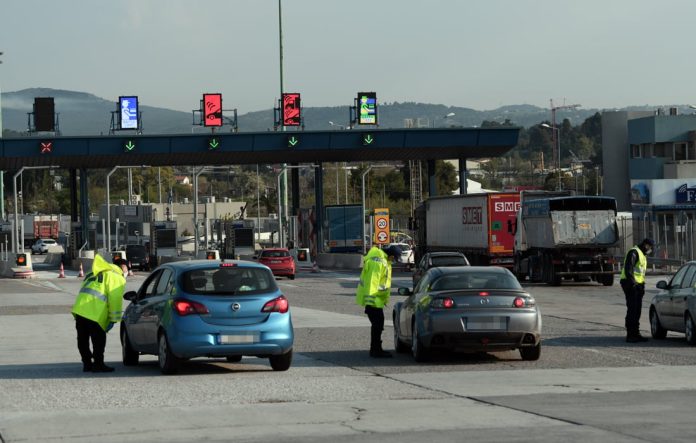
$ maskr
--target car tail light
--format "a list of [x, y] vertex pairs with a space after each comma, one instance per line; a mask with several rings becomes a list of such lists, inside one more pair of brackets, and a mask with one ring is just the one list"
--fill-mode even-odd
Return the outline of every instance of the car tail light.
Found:
[[516, 297], [513, 302], [513, 307], [518, 308], [528, 307], [532, 307], [535, 306], [535, 301], [533, 298], [529, 297], [528, 298], [522, 297]]
[[237, 264], [232, 262], [222, 262], [220, 265], [221, 268], [226, 267], [233, 267], [237, 266]]
[[450, 309], [454, 307], [455, 303], [453, 299], [449, 297], [446, 297], [442, 298], [437, 298], [433, 299], [431, 303], [431, 307], [436, 308], [446, 309]]
[[173, 302], [173, 305], [176, 313], [181, 316], [185, 316], [195, 314], [208, 314], [209, 312], [206, 306], [200, 303], [188, 300], [182, 299], [178, 299]]
[[261, 311], [267, 313], [274, 312], [283, 313], [287, 313], [289, 309], [289, 303], [287, 299], [284, 295], [280, 296], [267, 302], [263, 307]]
[[479, 296], [489, 296], [489, 292], [485, 291], [481, 291], [483, 292], [479, 292]]

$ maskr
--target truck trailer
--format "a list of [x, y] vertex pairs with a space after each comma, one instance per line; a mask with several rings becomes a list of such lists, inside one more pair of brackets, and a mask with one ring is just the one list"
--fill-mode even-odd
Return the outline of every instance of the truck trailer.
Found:
[[472, 265], [496, 265], [512, 268], [513, 262], [514, 227], [520, 202], [519, 193], [483, 193], [479, 194], [457, 195], [428, 198], [415, 212], [416, 226], [417, 260], [427, 252], [456, 251], [464, 253]]
[[539, 193], [529, 193], [522, 191], [521, 196], [521, 207], [517, 218], [514, 248], [514, 272], [520, 281], [526, 278], [534, 282], [544, 282], [554, 286], [560, 285], [563, 279], [572, 279], [576, 281], [594, 280], [608, 287], [614, 284], [614, 260], [608, 249], [615, 246], [618, 240], [618, 230], [616, 220], [616, 200], [610, 197], [596, 196], [558, 196], [552, 197]]

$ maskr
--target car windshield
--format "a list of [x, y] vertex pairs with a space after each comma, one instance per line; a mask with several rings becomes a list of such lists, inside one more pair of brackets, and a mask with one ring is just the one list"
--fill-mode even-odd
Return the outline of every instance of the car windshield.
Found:
[[474, 273], [466, 272], [468, 273], [456, 273], [446, 274], [434, 281], [431, 285], [431, 290], [446, 290], [469, 289], [521, 289], [519, 282], [512, 276], [508, 274], [480, 272]]
[[236, 294], [240, 295], [266, 293], [277, 289], [274, 278], [268, 269], [241, 267], [219, 267], [221, 268], [200, 269], [189, 271], [182, 274], [181, 283], [185, 292], [192, 294], [217, 295], [225, 295]]
[[127, 256], [134, 255], [145, 255], [146, 251], [144, 246], [136, 245], [134, 246], [127, 246], [126, 251]]
[[435, 256], [431, 257], [432, 267], [445, 266], [463, 266], [467, 265], [466, 259], [462, 256]]
[[261, 257], [266, 258], [289, 257], [289, 251], [280, 250], [278, 251], [264, 251], [261, 253]]

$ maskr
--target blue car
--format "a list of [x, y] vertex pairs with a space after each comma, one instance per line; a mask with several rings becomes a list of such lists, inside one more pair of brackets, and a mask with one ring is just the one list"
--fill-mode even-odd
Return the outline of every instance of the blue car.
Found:
[[127, 366], [137, 365], [140, 353], [157, 355], [160, 369], [164, 374], [176, 374], [182, 361], [196, 357], [225, 358], [230, 362], [239, 362], [244, 354], [268, 359], [273, 370], [284, 371], [291, 366], [294, 335], [288, 301], [277, 286], [271, 271], [265, 266], [252, 262], [238, 261], [196, 260], [163, 264], [154, 270], [138, 291], [127, 292], [123, 298], [131, 302], [125, 310], [120, 331], [123, 364]]

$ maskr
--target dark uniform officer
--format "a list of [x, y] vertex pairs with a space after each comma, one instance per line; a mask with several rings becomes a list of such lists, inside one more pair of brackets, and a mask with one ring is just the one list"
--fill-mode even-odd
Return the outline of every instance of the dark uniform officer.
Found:
[[627, 252], [621, 274], [620, 283], [625, 295], [627, 310], [625, 321], [625, 325], [627, 332], [626, 341], [630, 343], [645, 342], [649, 339], [640, 335], [639, 326], [642, 304], [642, 300], [645, 290], [645, 273], [647, 266], [647, 257], [652, 251], [654, 247], [654, 240], [646, 238], [638, 245], [633, 247]]

